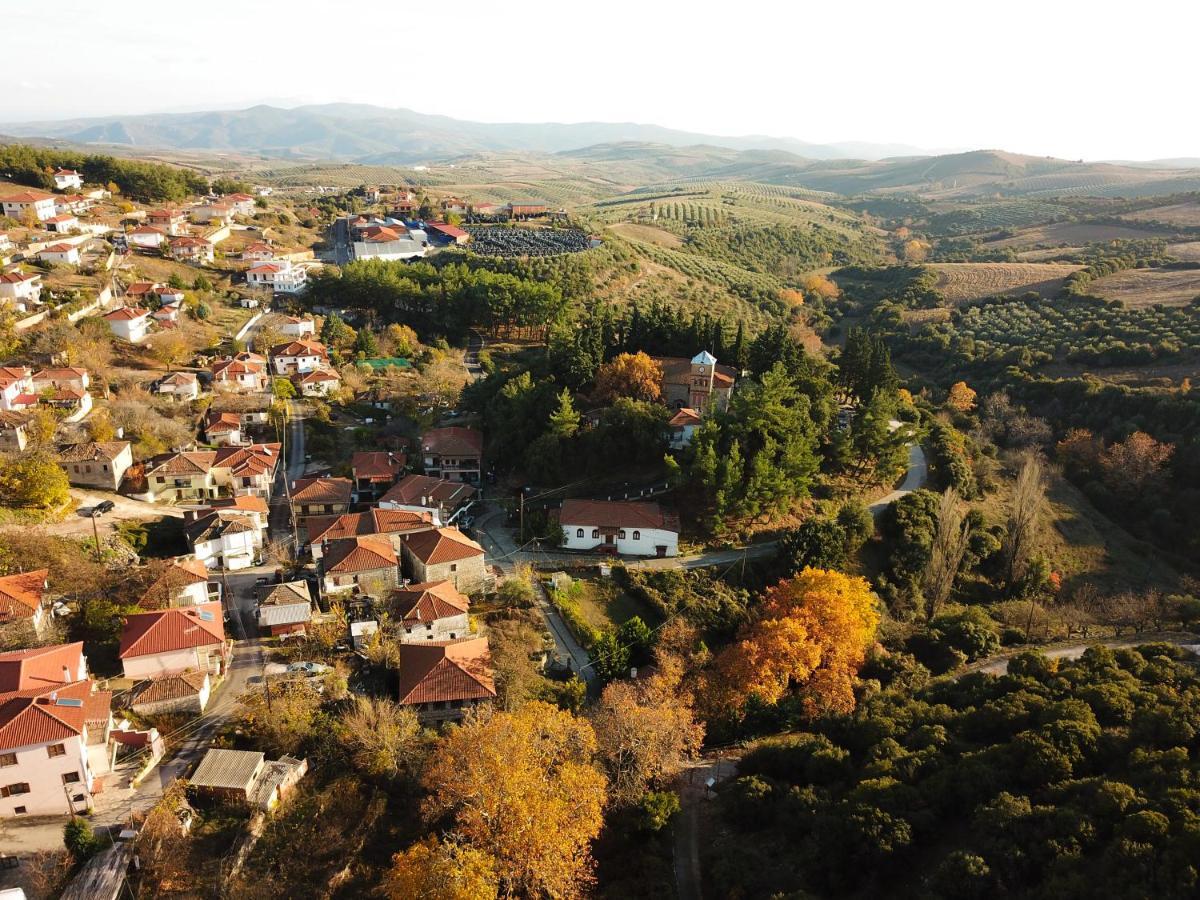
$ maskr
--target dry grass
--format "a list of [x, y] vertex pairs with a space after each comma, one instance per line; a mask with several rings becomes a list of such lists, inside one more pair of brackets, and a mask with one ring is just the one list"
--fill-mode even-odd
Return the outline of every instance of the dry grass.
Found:
[[679, 236], [671, 232], [656, 227], [630, 223], [620, 223], [607, 227], [611, 230], [624, 237], [674, 249], [684, 243]]
[[1121, 272], [1093, 281], [1088, 291], [1104, 298], [1120, 300], [1126, 307], [1136, 308], [1161, 304], [1169, 306], [1184, 306], [1200, 297], [1200, 270], [1171, 271], [1159, 269], [1134, 269]]
[[1193, 261], [1200, 262], [1200, 241], [1193, 241], [1168, 245], [1168, 252], [1179, 259], [1185, 261]]
[[1126, 214], [1121, 218], [1133, 221], [1154, 222], [1159, 222], [1171, 225], [1187, 227], [1200, 226], [1200, 201], [1189, 201], [1150, 208]]
[[985, 297], [1036, 291], [1044, 296], [1049, 296], [1060, 289], [1065, 278], [1081, 266], [1064, 264], [1026, 263], [942, 263], [929, 266], [939, 274], [937, 288], [951, 304], [956, 304]]
[[1059, 246], [1078, 246], [1083, 244], [1123, 239], [1130, 240], [1148, 239], [1162, 236], [1157, 232], [1132, 226], [1080, 223], [1055, 223], [1025, 230], [1012, 237], [986, 245], [997, 248], [1018, 247], [1032, 247], [1044, 245]]
[[1023, 262], [1044, 262], [1065, 253], [1080, 252], [1084, 248], [1078, 247], [1060, 247], [1058, 248], [1052, 248], [1024, 251], [1017, 253], [1018, 259]]

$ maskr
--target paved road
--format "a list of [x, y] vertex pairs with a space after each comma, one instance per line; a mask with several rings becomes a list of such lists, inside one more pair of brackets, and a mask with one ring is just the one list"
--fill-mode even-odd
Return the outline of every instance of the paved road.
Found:
[[[877, 519], [889, 505], [904, 496], [923, 487], [928, 477], [928, 465], [926, 456], [918, 441], [909, 445], [909, 461], [905, 476], [900, 486], [891, 492], [868, 506], [871, 513]], [[894, 420], [888, 426], [894, 430], [900, 427], [901, 423]]]
[[334, 263], [340, 266], [346, 264], [353, 259], [352, 246], [349, 237], [348, 220], [344, 217], [340, 217], [333, 222], [329, 229], [330, 240], [334, 248]]
[[470, 330], [467, 347], [464, 357], [464, 363], [469, 376], [473, 381], [483, 377], [483, 371], [479, 361], [479, 355], [486, 343], [483, 337], [478, 331]]

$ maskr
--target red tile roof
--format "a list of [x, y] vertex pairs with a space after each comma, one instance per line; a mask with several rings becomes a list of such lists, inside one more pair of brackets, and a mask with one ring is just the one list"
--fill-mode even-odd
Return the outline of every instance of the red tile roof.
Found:
[[392, 601], [396, 612], [402, 621], [428, 623], [439, 619], [460, 615], [469, 611], [470, 602], [468, 598], [460, 593], [450, 581], [442, 581], [411, 584], [392, 593]]
[[701, 425], [702, 419], [696, 410], [684, 407], [679, 409], [669, 421], [667, 426], [676, 427], [681, 427], [689, 425]]
[[464, 535], [456, 528], [450, 527], [416, 533], [409, 538], [405, 544], [417, 559], [427, 566], [478, 556], [483, 556], [484, 552], [481, 546]]
[[64, 447], [60, 452], [60, 462], [79, 462], [103, 460], [113, 461], [127, 449], [132, 446], [129, 441], [111, 441], [97, 442], [93, 441]]
[[54, 199], [54, 195], [39, 191], [27, 190], [11, 194], [0, 196], [0, 202], [11, 203], [32, 203], [50, 199]]
[[14, 383], [31, 377], [31, 370], [25, 367], [0, 367], [0, 387], [6, 387]]
[[208, 507], [215, 509], [234, 509], [265, 514], [269, 512], [268, 502], [262, 497], [251, 495], [240, 495], [233, 498], [225, 498], [208, 501]]
[[331, 541], [323, 557], [324, 569], [327, 573], [346, 574], [398, 566], [398, 560], [390, 541], [381, 536], [357, 536], [350, 538]]
[[16, 271], [0, 274], [0, 282], [13, 284], [20, 283], [40, 278], [40, 275], [36, 273], [28, 274]]
[[206, 474], [212, 470], [217, 455], [216, 451], [181, 451], [156, 457], [148, 464], [146, 475], [185, 475]]
[[129, 697], [129, 705], [135, 705], [186, 699], [197, 696], [201, 693], [208, 678], [207, 673], [190, 670], [140, 682], [131, 689]]
[[[41, 688], [51, 685], [59, 685], [75, 680], [82, 667], [83, 655], [83, 641], [72, 643], [20, 650], [0, 654], [0, 694]], [[69, 670], [68, 677], [64, 678], [64, 666]]]
[[76, 249], [75, 245], [64, 243], [57, 243], [44, 248], [38, 252], [45, 253], [66, 253]]
[[434, 477], [414, 474], [406, 476], [386, 492], [379, 503], [389, 502], [404, 505], [421, 505], [445, 503], [456, 504], [470, 498], [477, 492], [470, 484], [448, 481]]
[[136, 307], [125, 306], [105, 314], [104, 318], [111, 321], [128, 320], [134, 320], [142, 318], [150, 314], [147, 310]]
[[399, 702], [403, 704], [417, 704], [443, 702], [457, 700], [481, 700], [495, 697], [496, 693], [487, 639], [482, 637], [449, 642], [428, 642], [417, 644], [401, 644], [400, 649], [400, 671]]
[[483, 449], [483, 437], [481, 432], [475, 429], [459, 426], [452, 426], [431, 430], [422, 437], [422, 448], [424, 452], [440, 455], [461, 456], [481, 456]]
[[306, 520], [307, 535], [310, 543], [341, 539], [361, 535], [382, 534], [399, 534], [432, 528], [432, 513], [421, 513], [399, 510], [372, 509], [365, 512], [313, 517]]
[[217, 412], [211, 411], [205, 415], [204, 430], [206, 434], [216, 434], [227, 433], [241, 430], [241, 416], [235, 412]]
[[559, 515], [559, 523], [563, 526], [583, 526], [621, 528], [642, 528], [678, 531], [679, 525], [677, 517], [667, 513], [656, 503], [568, 499], [563, 502]]
[[0, 577], [0, 625], [23, 619], [31, 618], [42, 604], [49, 572], [48, 568]]
[[295, 480], [292, 487], [291, 498], [294, 503], [346, 503], [350, 501], [353, 489], [353, 484], [349, 478], [336, 477], [338, 478], [304, 478]]
[[178, 650], [222, 644], [225, 638], [220, 602], [210, 602], [181, 609], [171, 609], [131, 614], [127, 618], [122, 632], [118, 657], [122, 659], [170, 652]]
[[451, 224], [443, 223], [429, 223], [428, 229], [452, 238], [457, 238], [467, 236], [468, 232]]
[[366, 478], [375, 481], [379, 480], [394, 481], [403, 469], [405, 460], [402, 454], [398, 456], [394, 453], [383, 451], [360, 451], [352, 454], [351, 466], [355, 479], [361, 479]]
[[94, 682], [87, 680], [54, 687], [46, 687], [0, 696], [0, 750], [8, 751], [21, 747], [61, 741], [80, 736], [89, 723], [108, 720], [112, 694], [107, 691], [93, 691]]
[[305, 339], [297, 339], [270, 347], [269, 353], [270, 357], [279, 357], [318, 356], [326, 359], [329, 355], [324, 345], [318, 341]]

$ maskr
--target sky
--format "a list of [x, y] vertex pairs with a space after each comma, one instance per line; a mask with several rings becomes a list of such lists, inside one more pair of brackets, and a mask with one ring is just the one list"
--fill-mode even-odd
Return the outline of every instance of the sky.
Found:
[[6, 89], [0, 92], [0, 132], [3, 122], [326, 102], [368, 103], [489, 122], [633, 121], [720, 135], [763, 134], [820, 143], [851, 141], [906, 144], [928, 149], [996, 149], [1073, 159], [1146, 159], [1200, 156], [1194, 68], [1200, 4], [1185, 1], [1011, 0], [1006, 3], [852, 0], [740, 0], [736, 2], [477, 0], [423, 4], [297, 0], [208, 0], [198, 3], [128, 0], [112, 5], [88, 0], [6, 0], [0, 7], [0, 29], [9, 36], [0, 65]]

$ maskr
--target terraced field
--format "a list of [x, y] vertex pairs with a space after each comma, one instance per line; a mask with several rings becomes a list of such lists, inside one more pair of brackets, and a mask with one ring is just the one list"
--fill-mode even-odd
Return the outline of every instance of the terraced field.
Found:
[[1075, 265], [1043, 263], [941, 263], [928, 266], [938, 274], [937, 290], [941, 292], [948, 302], [955, 305], [985, 297], [1020, 294], [1033, 291], [1049, 297], [1058, 291], [1069, 274], [1082, 267]]
[[1193, 261], [1200, 262], [1200, 241], [1177, 243], [1168, 245], [1168, 252], [1180, 260], [1185, 261]]
[[609, 230], [627, 238], [669, 248], [676, 248], [682, 245], [682, 239], [675, 233], [656, 227], [631, 223], [620, 223], [609, 226]]
[[1111, 300], [1118, 300], [1128, 308], [1150, 307], [1159, 304], [1166, 306], [1185, 306], [1200, 298], [1200, 270], [1130, 269], [1093, 281], [1089, 287], [1089, 292]]

